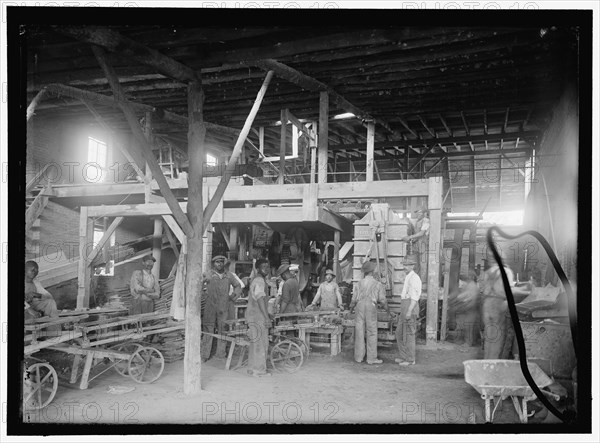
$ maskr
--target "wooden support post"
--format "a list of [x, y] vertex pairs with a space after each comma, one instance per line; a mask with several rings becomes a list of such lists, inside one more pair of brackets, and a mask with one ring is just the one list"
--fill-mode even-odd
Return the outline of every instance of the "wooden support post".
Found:
[[340, 274], [341, 268], [340, 270], [339, 262], [340, 240], [340, 231], [335, 229], [334, 234], [334, 246], [333, 269], [334, 274], [335, 272], [336, 278], [336, 282], [339, 282], [341, 277]]
[[287, 109], [282, 109], [280, 115], [281, 126], [280, 131], [280, 152], [279, 171], [278, 184], [284, 184], [285, 164], [286, 147], [287, 125], [288, 118], [287, 113]]
[[213, 233], [212, 224], [209, 224], [205, 230], [203, 238], [203, 259], [202, 272], [207, 272], [211, 269], [212, 249], [213, 237]]
[[475, 271], [476, 259], [476, 243], [477, 225], [475, 224], [470, 228], [469, 243], [469, 271]]
[[372, 121], [367, 123], [367, 156], [366, 163], [367, 161], [366, 178], [367, 182], [373, 182], [374, 160], [374, 153], [375, 131], [375, 125]]
[[152, 272], [157, 282], [161, 276], [160, 275], [162, 248], [163, 226], [163, 222], [162, 218], [158, 217], [154, 219], [154, 226], [153, 239], [152, 254], [156, 260]]
[[[146, 163], [145, 174], [145, 203], [151, 203], [152, 188], [151, 190], [152, 172], [148, 163]], [[144, 135], [147, 141], [151, 144], [152, 142], [151, 134], [152, 128], [152, 112], [146, 112], [145, 114]]]
[[442, 313], [440, 331], [440, 341], [446, 341], [447, 325], [448, 302], [449, 284], [449, 274], [446, 270], [443, 275], [444, 281], [443, 292], [442, 309]]
[[328, 92], [324, 91], [320, 91], [319, 114], [318, 139], [318, 183], [327, 183], [328, 141], [329, 106], [329, 97]]
[[317, 144], [312, 140], [318, 140], [317, 131], [316, 127], [317, 123], [313, 122], [311, 125], [311, 129], [310, 131], [313, 137], [310, 143], [310, 183], [315, 183], [316, 179], [317, 155]]
[[429, 190], [428, 197], [428, 204], [430, 223], [430, 228], [428, 254], [428, 271], [427, 294], [426, 335], [427, 345], [433, 345], [437, 344], [438, 320], [439, 274], [440, 260], [441, 234], [441, 208], [443, 195], [443, 182], [434, 176], [433, 178], [428, 179]]
[[188, 134], [189, 176], [187, 216], [193, 227], [191, 235], [187, 235], [187, 247], [185, 292], [186, 296], [185, 323], [184, 388], [184, 394], [189, 395], [199, 394], [201, 390], [201, 316], [202, 272], [191, 272], [202, 268], [203, 262], [203, 235], [204, 231], [203, 212], [203, 165], [205, 161], [205, 146], [204, 142], [206, 130], [203, 117], [204, 96], [201, 81], [195, 81], [188, 84], [188, 119], [189, 125]]
[[89, 304], [91, 275], [91, 269], [87, 262], [88, 252], [93, 246], [93, 223], [88, 216], [88, 209], [85, 205], [80, 208], [79, 246], [78, 280], [77, 309], [89, 308]]
[[222, 176], [218, 186], [213, 196], [204, 211], [203, 220], [203, 226], [208, 226], [211, 220], [212, 216], [220, 202], [224, 194], [230, 179], [235, 170], [237, 159], [240, 154], [243, 145], [258, 111], [273, 75], [273, 71], [269, 71], [266, 76], [261, 88], [258, 93], [256, 99], [241, 131], [227, 166]]
[[462, 248], [464, 233], [464, 229], [458, 228], [454, 228], [454, 235], [453, 249], [449, 273], [450, 279], [449, 286], [449, 290], [452, 291], [458, 286], [458, 279], [459, 277], [462, 259]]

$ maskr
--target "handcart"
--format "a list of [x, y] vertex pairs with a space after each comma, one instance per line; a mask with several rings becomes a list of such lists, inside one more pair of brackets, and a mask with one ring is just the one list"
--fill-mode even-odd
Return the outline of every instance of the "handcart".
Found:
[[[465, 381], [481, 394], [481, 398], [485, 401], [485, 423], [492, 423], [496, 410], [504, 399], [511, 397], [515, 409], [521, 423], [527, 423], [528, 417], [534, 414], [528, 414], [527, 407], [527, 402], [537, 399], [537, 397], [523, 376], [519, 360], [488, 359], [468, 360], [463, 362], [464, 368]], [[529, 371], [538, 387], [543, 388], [552, 384], [553, 380], [541, 370], [537, 364], [528, 361]], [[559, 400], [561, 396], [542, 390], [543, 393]], [[491, 408], [492, 399], [495, 407]]]
[[[160, 377], [164, 369], [164, 357], [159, 350], [140, 341], [150, 336], [170, 331], [183, 330], [186, 325], [182, 322], [170, 322], [170, 314], [157, 314], [151, 313], [83, 323], [79, 319], [71, 325], [72, 329], [55, 338], [49, 338], [44, 341], [33, 340], [25, 346], [25, 354], [28, 355], [41, 349], [47, 349], [73, 355], [73, 359], [69, 381], [72, 385], [79, 379], [79, 389], [87, 389], [90, 382], [113, 367], [120, 375], [128, 377], [139, 383], [152, 383]], [[47, 392], [49, 388], [53, 388], [53, 394], [29, 403], [25, 399], [32, 398], [30, 394], [24, 396], [24, 404], [27, 409], [39, 409], [48, 405], [54, 396], [58, 382], [56, 371], [47, 363], [38, 361], [37, 366], [29, 367], [26, 372], [30, 375], [25, 378], [30, 381], [33, 368], [35, 392]], [[69, 323], [64, 318], [50, 324]]]

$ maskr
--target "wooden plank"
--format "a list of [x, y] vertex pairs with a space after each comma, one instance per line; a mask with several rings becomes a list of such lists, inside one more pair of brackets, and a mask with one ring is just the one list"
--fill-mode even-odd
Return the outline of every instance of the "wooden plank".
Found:
[[[170, 229], [179, 241], [181, 243], [183, 243], [183, 240], [185, 236], [184, 232], [181, 229], [172, 216], [172, 215], [167, 214], [163, 214], [162, 216], [164, 221], [165, 221]], [[183, 206], [181, 208], [185, 210]], [[187, 206], [184, 207], [187, 209]]]
[[428, 196], [429, 192], [428, 182], [421, 180], [387, 180], [379, 182], [353, 182], [320, 184], [318, 188], [318, 198], [323, 200], [342, 199], [379, 198], [390, 197]]
[[318, 183], [327, 183], [327, 172], [328, 150], [329, 120], [329, 94], [325, 91], [320, 92], [319, 111], [318, 140]]
[[[316, 181], [317, 155], [317, 144], [312, 142], [311, 141], [310, 148], [310, 183], [315, 183]], [[313, 122], [311, 126], [311, 133], [314, 139], [318, 139], [317, 132], [315, 129], [316, 123], [317, 122]]]
[[103, 236], [90, 254], [87, 258], [88, 265], [90, 265], [96, 257], [100, 251], [108, 241], [116, 229], [120, 224], [123, 221], [124, 217], [116, 217], [108, 228], [105, 232]]
[[160, 271], [162, 255], [162, 249], [163, 227], [163, 219], [159, 217], [154, 219], [154, 226], [152, 246], [152, 254], [156, 261], [152, 269], [152, 274], [158, 282], [160, 278]]
[[167, 225], [164, 230], [172, 250], [175, 255], [176, 260], [175, 261], [177, 262], [179, 258], [179, 250], [176, 243], [175, 237], [173, 233], [169, 227]]
[[77, 197], [85, 197], [104, 196], [119, 195], [140, 194], [144, 193], [144, 183], [121, 183], [107, 184], [95, 183], [93, 184], [72, 185], [64, 186], [53, 186], [52, 191], [53, 196], [60, 198]]
[[236, 143], [228, 164], [223, 174], [220, 182], [214, 195], [204, 210], [203, 220], [206, 227], [211, 221], [212, 216], [224, 194], [230, 179], [234, 172], [236, 167], [237, 159], [241, 152], [242, 147], [247, 136], [265, 95], [273, 75], [273, 71], [269, 71], [266, 76], [256, 98]]
[[303, 191], [302, 212], [302, 220], [315, 220], [317, 217], [317, 196], [318, 188], [316, 184], [311, 184], [302, 187]]
[[367, 157], [366, 182], [373, 182], [374, 154], [375, 132], [375, 126], [373, 122], [367, 122]]

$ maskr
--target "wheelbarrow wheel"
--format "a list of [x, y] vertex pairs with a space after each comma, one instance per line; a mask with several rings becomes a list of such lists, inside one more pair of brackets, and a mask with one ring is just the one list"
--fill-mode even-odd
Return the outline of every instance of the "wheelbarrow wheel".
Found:
[[275, 344], [271, 350], [270, 357], [271, 364], [274, 369], [278, 371], [292, 373], [297, 371], [302, 365], [304, 358], [302, 350], [298, 344], [290, 340], [285, 340]]
[[49, 363], [34, 363], [25, 370], [23, 381], [23, 401], [24, 409], [28, 410], [37, 409], [41, 409], [47, 406], [53, 399], [57, 391], [58, 385], [58, 378], [55, 370]]
[[[126, 352], [132, 354], [137, 351], [144, 348], [138, 343], [121, 343], [111, 347], [110, 349], [121, 352]], [[118, 359], [114, 366], [115, 371], [121, 375], [125, 377], [129, 375], [128, 368], [129, 360], [123, 359]]]
[[308, 357], [309, 353], [309, 350], [307, 345], [304, 341], [297, 337], [288, 337], [288, 339], [299, 345], [302, 351], [303, 355], [304, 356]]
[[144, 347], [135, 351], [128, 362], [128, 373], [137, 383], [152, 383], [160, 377], [164, 369], [164, 358], [161, 352], [152, 347]]

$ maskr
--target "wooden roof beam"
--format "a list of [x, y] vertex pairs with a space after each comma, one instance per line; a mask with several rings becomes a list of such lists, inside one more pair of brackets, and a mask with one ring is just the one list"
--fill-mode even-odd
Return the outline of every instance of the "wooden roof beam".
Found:
[[[51, 93], [58, 96], [66, 96], [80, 100], [86, 100], [91, 103], [118, 108], [119, 106], [119, 100], [114, 97], [108, 96], [61, 84], [50, 84], [43, 87], [39, 94], [45, 91], [44, 95]], [[153, 112], [158, 118], [187, 127], [188, 123], [187, 117], [146, 104], [133, 102], [128, 102], [129, 106], [139, 113]], [[216, 132], [222, 132], [234, 136], [238, 136], [241, 130], [208, 122], [204, 122], [208, 130]]]
[[145, 46], [108, 28], [95, 26], [75, 26], [53, 25], [52, 29], [59, 33], [73, 38], [80, 41], [100, 46], [112, 52], [115, 52], [125, 56], [133, 58], [142, 63], [152, 67], [165, 76], [187, 83], [193, 81], [199, 81], [199, 74], [191, 68], [155, 50]]
[[372, 121], [385, 129], [391, 133], [397, 133], [390, 127], [389, 123], [381, 119], [376, 119], [368, 113], [354, 105], [327, 85], [288, 66], [272, 59], [252, 61], [243, 62], [244, 65], [258, 67], [266, 71], [271, 70], [279, 77], [310, 91], [324, 91], [328, 92], [330, 99], [345, 111], [350, 112], [360, 119], [367, 121]]

